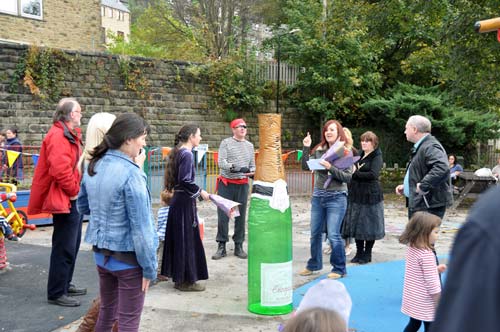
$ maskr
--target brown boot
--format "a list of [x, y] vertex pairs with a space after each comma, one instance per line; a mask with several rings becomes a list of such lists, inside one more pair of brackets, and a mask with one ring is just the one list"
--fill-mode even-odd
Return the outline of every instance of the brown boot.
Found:
[[83, 318], [82, 322], [78, 328], [76, 332], [94, 332], [95, 326], [98, 318], [100, 305], [100, 297], [97, 297], [97, 298], [93, 300], [89, 309]]
[[[99, 315], [100, 301], [100, 297], [93, 300], [91, 305], [85, 316], [83, 318], [82, 322], [76, 331], [77, 332], [94, 332], [96, 323]], [[112, 328], [112, 332], [118, 332], [118, 323], [119, 322], [115, 321]]]

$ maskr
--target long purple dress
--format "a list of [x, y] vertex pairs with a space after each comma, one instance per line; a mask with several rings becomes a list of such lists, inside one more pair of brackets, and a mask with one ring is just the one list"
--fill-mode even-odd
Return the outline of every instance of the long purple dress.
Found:
[[196, 200], [202, 190], [195, 183], [195, 168], [193, 158], [193, 154], [188, 149], [182, 148], [177, 152], [176, 158], [177, 172], [174, 196], [171, 202], [168, 216], [162, 264], [161, 274], [172, 278], [175, 283], [193, 283], [199, 280], [204, 280], [208, 279], [208, 272], [204, 248], [200, 237], [196, 204]]

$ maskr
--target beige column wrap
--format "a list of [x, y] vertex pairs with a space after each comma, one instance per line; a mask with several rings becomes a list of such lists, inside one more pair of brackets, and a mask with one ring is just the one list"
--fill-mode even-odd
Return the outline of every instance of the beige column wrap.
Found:
[[279, 179], [285, 180], [285, 173], [284, 164], [282, 160], [281, 137], [281, 114], [268, 114], [258, 114], [259, 136], [259, 151], [256, 162], [255, 180], [259, 181], [270, 182], [272, 183]]

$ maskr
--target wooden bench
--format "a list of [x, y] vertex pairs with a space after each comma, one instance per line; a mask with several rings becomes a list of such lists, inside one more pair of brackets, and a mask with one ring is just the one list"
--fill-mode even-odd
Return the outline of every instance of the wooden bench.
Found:
[[463, 199], [473, 194], [472, 189], [477, 189], [473, 191], [481, 193], [492, 186], [496, 185], [497, 181], [495, 177], [488, 177], [477, 176], [472, 172], [466, 172], [459, 173], [458, 177], [460, 181], [464, 184], [463, 188], [455, 198], [451, 209], [455, 209], [459, 206]]

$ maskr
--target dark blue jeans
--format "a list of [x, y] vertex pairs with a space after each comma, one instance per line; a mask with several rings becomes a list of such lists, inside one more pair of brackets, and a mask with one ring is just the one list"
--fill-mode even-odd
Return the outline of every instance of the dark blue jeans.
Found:
[[118, 320], [119, 332], [135, 332], [139, 331], [140, 320], [145, 298], [145, 292], [142, 291], [142, 284], [143, 274], [141, 268], [135, 268], [117, 271], [110, 271], [97, 265], [97, 270], [99, 274], [99, 278], [101, 302], [98, 319], [95, 328], [95, 332], [111, 331], [114, 322]]
[[82, 217], [78, 212], [76, 206], [76, 200], [71, 201], [70, 214], [53, 214], [53, 221], [52, 250], [51, 252], [47, 290], [49, 300], [54, 300], [68, 293], [68, 289], [69, 285], [72, 280], [75, 264], [81, 241], [82, 225]]
[[328, 197], [312, 197], [311, 204], [311, 232], [310, 245], [311, 257], [308, 261], [307, 265], [307, 269], [311, 271], [321, 270], [323, 266], [322, 259], [322, 234], [326, 226], [328, 240], [332, 248], [330, 256], [330, 264], [333, 266], [331, 271], [342, 275], [346, 274], [346, 260], [345, 255], [344, 242], [341, 236], [340, 231], [341, 225], [346, 211], [347, 203], [347, 195], [343, 192], [332, 192]]

